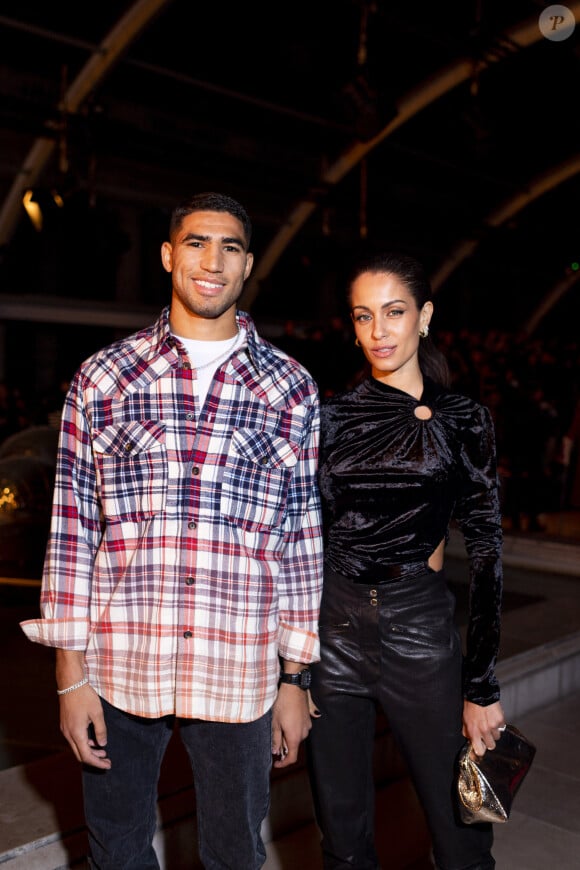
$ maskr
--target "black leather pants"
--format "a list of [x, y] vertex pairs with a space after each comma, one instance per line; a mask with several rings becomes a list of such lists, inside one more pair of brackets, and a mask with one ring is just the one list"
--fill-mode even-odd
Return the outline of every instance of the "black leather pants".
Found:
[[418, 576], [380, 584], [361, 584], [327, 571], [320, 615], [321, 661], [312, 667], [312, 697], [322, 715], [315, 719], [306, 745], [318, 825], [321, 829], [325, 870], [344, 868], [375, 870], [380, 867], [374, 848], [374, 784], [372, 767], [375, 730], [375, 702], [379, 703], [387, 716], [392, 734], [405, 760], [429, 826], [436, 865], [441, 870], [488, 870], [496, 865], [491, 855], [492, 825], [465, 826], [456, 818], [453, 782], [456, 758], [462, 743], [461, 642], [454, 618], [455, 600], [446, 583], [444, 572], [427, 571]]

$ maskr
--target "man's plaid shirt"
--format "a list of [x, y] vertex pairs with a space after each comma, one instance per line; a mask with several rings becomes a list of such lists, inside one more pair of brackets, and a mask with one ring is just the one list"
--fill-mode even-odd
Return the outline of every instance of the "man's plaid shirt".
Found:
[[195, 375], [183, 346], [170, 334], [167, 308], [155, 324], [94, 354], [78, 369], [66, 398], [60, 434], [52, 520], [43, 575], [40, 618], [21, 623], [29, 639], [46, 645], [85, 652], [87, 676], [96, 691], [117, 708], [145, 717], [176, 716], [231, 722], [254, 721], [271, 707], [277, 692], [279, 657], [307, 664], [320, 658], [317, 625], [322, 582], [322, 538], [319, 496], [316, 482], [319, 430], [319, 401], [315, 382], [298, 363], [258, 336], [250, 316], [238, 311], [238, 325], [247, 338], [216, 373], [202, 410], [196, 398]]

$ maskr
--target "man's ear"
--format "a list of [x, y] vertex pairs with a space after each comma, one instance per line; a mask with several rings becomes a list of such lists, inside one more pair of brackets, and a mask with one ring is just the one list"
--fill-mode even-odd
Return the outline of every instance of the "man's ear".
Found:
[[248, 252], [246, 256], [246, 264], [244, 272], [244, 280], [246, 280], [249, 276], [253, 267], [254, 257], [252, 253]]
[[166, 241], [162, 243], [161, 250], [161, 257], [163, 268], [170, 274], [172, 270], [172, 247], [170, 243]]

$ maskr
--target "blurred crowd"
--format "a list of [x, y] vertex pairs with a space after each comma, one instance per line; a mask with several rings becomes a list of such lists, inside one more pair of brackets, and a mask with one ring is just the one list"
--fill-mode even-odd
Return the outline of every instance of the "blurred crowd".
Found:
[[[464, 330], [434, 334], [434, 341], [447, 357], [452, 375], [454, 389], [488, 406], [495, 422], [502, 493], [503, 512], [511, 528], [542, 531], [542, 513], [580, 508], [580, 386], [578, 376], [580, 347], [578, 343], [520, 335], [494, 330], [485, 333]], [[361, 350], [355, 347], [350, 326], [335, 316], [327, 326], [302, 326], [288, 319], [282, 334], [272, 338], [276, 343], [306, 366], [316, 379], [323, 397], [353, 384], [365, 370]], [[40, 396], [22, 386], [0, 382], [0, 443], [9, 436], [30, 426], [58, 426], [63, 401], [68, 382], [62, 381], [51, 391]]]
[[503, 513], [510, 521], [512, 529], [520, 529], [523, 519], [528, 531], [542, 531], [541, 513], [580, 507], [580, 468], [578, 464], [578, 448], [580, 441], [580, 393], [577, 374], [580, 357], [580, 346], [575, 342], [564, 342], [491, 331], [484, 335], [466, 332], [456, 336], [446, 333], [440, 337], [439, 344], [449, 360], [456, 390], [467, 394], [489, 407], [495, 421], [499, 468], [503, 486]]

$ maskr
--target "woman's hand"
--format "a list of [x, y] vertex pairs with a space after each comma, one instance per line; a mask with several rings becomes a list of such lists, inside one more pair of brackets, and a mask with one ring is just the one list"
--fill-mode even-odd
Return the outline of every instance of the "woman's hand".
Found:
[[500, 701], [496, 702], [487, 706], [481, 706], [469, 701], [465, 700], [463, 711], [463, 735], [471, 742], [473, 750], [477, 756], [482, 757], [488, 749], [493, 750], [506, 725], [504, 713]]
[[320, 718], [321, 714], [312, 698], [310, 688], [307, 691], [308, 705], [311, 718]]

